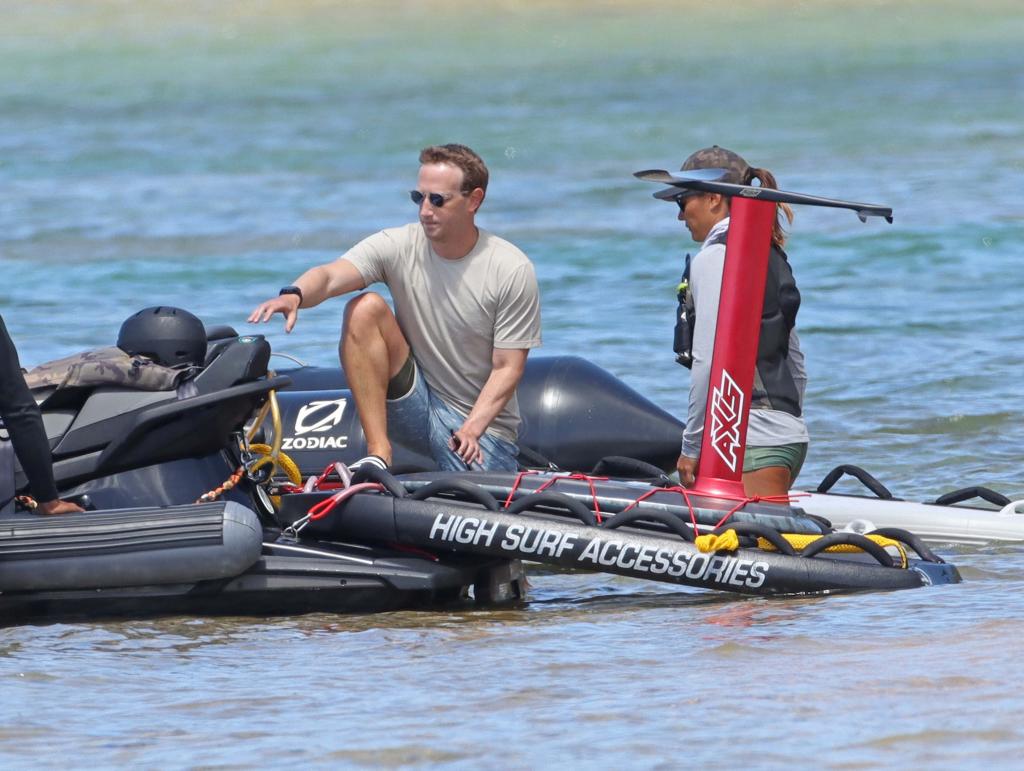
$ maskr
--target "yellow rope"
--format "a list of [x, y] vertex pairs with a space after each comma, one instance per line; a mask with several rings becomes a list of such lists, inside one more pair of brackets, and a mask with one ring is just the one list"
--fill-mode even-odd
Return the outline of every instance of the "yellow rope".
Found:
[[[269, 390], [267, 401], [263, 404], [246, 435], [246, 442], [252, 441], [269, 412], [272, 419], [272, 445], [268, 449], [268, 453], [276, 458], [280, 452], [280, 448], [283, 441], [282, 420], [278, 401], [276, 395], [276, 390]], [[274, 377], [275, 373], [269, 370], [268, 377]]]
[[251, 443], [270, 410], [271, 406], [269, 398], [262, 406], [253, 421], [249, 430], [246, 435], [246, 440]]
[[[908, 568], [908, 558], [905, 547], [900, 541], [877, 535], [863, 535], [884, 548], [894, 548], [900, 554], [900, 567], [904, 569]], [[794, 548], [801, 550], [823, 536], [814, 535], [792, 534], [781, 534]], [[848, 544], [838, 544], [826, 548], [824, 552], [843, 553], [855, 553], [863, 551], [859, 546]], [[766, 539], [758, 538], [759, 547], [766, 550], [774, 551], [775, 547]]]
[[[736, 551], [739, 547], [739, 537], [734, 529], [730, 529], [719, 535], [712, 534], [699, 536], [695, 539], [695, 546], [702, 552], [706, 553], [718, 551]], [[909, 562], [905, 547], [902, 543], [896, 540], [876, 535], [864, 535], [869, 539], [883, 547], [896, 549], [900, 556], [900, 568], [907, 569]], [[798, 551], [808, 546], [822, 537], [818, 535], [786, 534], [779, 534]], [[859, 546], [847, 544], [837, 544], [827, 548], [823, 551], [835, 553], [854, 553], [864, 551]], [[757, 538], [759, 548], [770, 551], [777, 551], [768, 539]]]
[[254, 444], [249, 447], [251, 451], [262, 456], [250, 467], [250, 474], [266, 465], [271, 465], [285, 473], [291, 483], [295, 485], [302, 485], [301, 473], [296, 463], [287, 454], [279, 451], [276, 461], [273, 456], [271, 446], [264, 444]]
[[[251, 441], [270, 412], [272, 423], [272, 445], [262, 444], [251, 444], [248, 450], [261, 455], [248, 470], [250, 474], [267, 465], [272, 465], [271, 475], [276, 470], [283, 471], [292, 484], [298, 486], [302, 484], [301, 473], [296, 463], [281, 450], [283, 439], [282, 418], [275, 390], [270, 390], [266, 401], [260, 410], [246, 435], [246, 442]], [[274, 506], [280, 506], [280, 496], [270, 496]], [[268, 376], [273, 377], [275, 373], [268, 370]]]
[[700, 551], [707, 553], [721, 550], [730, 551], [736, 551], [739, 547], [739, 537], [734, 529], [730, 529], [719, 535], [709, 534], [695, 537], [695, 544]]

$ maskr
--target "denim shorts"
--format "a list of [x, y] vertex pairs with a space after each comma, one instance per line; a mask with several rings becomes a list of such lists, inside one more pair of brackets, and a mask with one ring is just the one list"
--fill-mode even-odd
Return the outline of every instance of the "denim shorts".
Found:
[[479, 470], [518, 471], [518, 449], [516, 445], [487, 432], [480, 437], [479, 444], [484, 457], [482, 464], [473, 463], [469, 467], [448, 445], [452, 433], [463, 426], [465, 417], [445, 402], [430, 389], [416, 365], [412, 388], [405, 395], [387, 402], [388, 432], [392, 439], [409, 448], [431, 456], [442, 470], [451, 471]]
[[809, 443], [803, 442], [766, 447], [749, 447], [745, 448], [743, 473], [747, 473], [770, 467], [784, 467], [790, 470], [792, 480], [796, 479], [806, 458]]

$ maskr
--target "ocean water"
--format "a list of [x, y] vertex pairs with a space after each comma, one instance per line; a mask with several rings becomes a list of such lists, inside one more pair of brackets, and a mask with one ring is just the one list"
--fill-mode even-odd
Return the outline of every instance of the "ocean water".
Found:
[[[892, 205], [896, 221], [860, 223], [851, 212], [798, 209], [788, 250], [804, 299], [799, 324], [810, 376], [806, 411], [813, 444], [800, 482], [811, 487], [838, 462], [862, 464], [901, 497], [921, 500], [974, 483], [1024, 496], [1024, 333], [1019, 322], [1024, 266], [1024, 11], [1018, 2], [741, 0], [727, 5], [701, 2], [437, 2], [0, 0], [0, 309], [26, 365], [113, 342], [122, 319], [148, 305], [173, 304], [241, 330], [250, 309], [313, 264], [331, 259], [364, 235], [416, 216], [408, 198], [420, 146], [463, 141], [485, 156], [493, 176], [480, 224], [518, 243], [534, 260], [542, 287], [545, 354], [583, 354], [678, 416], [685, 411], [687, 378], [669, 352], [675, 285], [688, 242], [673, 212], [630, 174], [641, 168], [676, 168], [693, 149], [717, 142], [772, 170], [785, 189]], [[962, 569], [964, 584], [903, 593], [769, 600], [740, 598], [604, 576], [534, 570], [531, 602], [514, 610], [250, 619], [193, 619], [14, 626], [0, 629], [0, 763], [6, 766], [248, 767], [252, 766], [669, 767], [698, 763], [761, 767], [1012, 766], [1024, 747], [1016, 656], [1021, 650], [1024, 546], [939, 549]], [[344, 302], [339, 299], [304, 313], [291, 336], [275, 323], [262, 328], [275, 347], [311, 363], [332, 364]]]

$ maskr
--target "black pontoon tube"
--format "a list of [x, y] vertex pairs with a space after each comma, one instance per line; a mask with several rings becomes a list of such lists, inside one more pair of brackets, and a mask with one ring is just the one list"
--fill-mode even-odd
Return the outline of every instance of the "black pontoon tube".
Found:
[[255, 512], [235, 502], [220, 502], [161, 508], [152, 507], [89, 512], [62, 517], [13, 517], [0, 520], [0, 592], [91, 589], [189, 583], [238, 575], [254, 564], [260, 556], [263, 532]]
[[[705, 552], [677, 536], [585, 525], [581, 522], [534, 512], [513, 514], [453, 500], [400, 498], [381, 494], [358, 493], [342, 504], [330, 515], [311, 523], [306, 533], [316, 537], [398, 544], [444, 553], [474, 554], [526, 560], [710, 589], [761, 595], [903, 589], [960, 580], [953, 566], [924, 562], [912, 563], [911, 569], [884, 567], [865, 555], [801, 557], [768, 551], [740, 548], [734, 551]], [[297, 516], [322, 494], [297, 494], [282, 511]]]
[[[515, 485], [515, 474], [495, 472], [472, 473], [472, 484], [485, 490], [500, 502], [517, 501], [522, 497], [535, 494], [540, 487], [556, 479], [555, 483], [544, 491], [558, 492], [578, 501], [593, 511], [597, 507], [603, 516], [616, 515], [625, 510], [656, 513], [663, 512], [679, 519], [689, 528], [690, 510], [680, 494], [667, 489], [661, 490], [646, 483], [623, 481], [595, 482], [596, 499], [591, 492], [589, 482], [558, 473], [538, 473], [521, 476]], [[799, 498], [794, 498], [795, 506], [767, 503], [749, 503], [730, 517], [729, 522], [759, 522], [775, 529], [798, 534], [816, 535], [826, 532], [820, 521], [805, 514], [799, 507]], [[691, 494], [690, 499], [694, 506], [693, 512], [699, 527], [715, 528], [725, 514], [722, 501]], [[433, 491], [445, 488], [440, 482], [453, 479], [449, 472], [423, 472], [396, 477], [404, 488], [415, 494], [427, 485], [435, 485]], [[650, 491], [656, 491], [654, 495], [637, 503], [637, 498]], [[470, 498], [459, 494], [453, 486], [454, 497]]]

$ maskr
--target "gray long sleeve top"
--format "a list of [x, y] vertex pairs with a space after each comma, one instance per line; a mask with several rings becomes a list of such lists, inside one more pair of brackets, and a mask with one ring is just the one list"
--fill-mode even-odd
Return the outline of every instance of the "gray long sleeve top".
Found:
[[[713, 225], [700, 250], [691, 260], [689, 279], [696, 314], [694, 329], [688, 415], [682, 443], [682, 455], [693, 458], [699, 457], [702, 438], [720, 300], [726, 247], [720, 243], [708, 245], [708, 241], [727, 231], [730, 222], [728, 217]], [[779, 410], [751, 409], [746, 440], [746, 446], [770, 446], [809, 441], [804, 420]], [[787, 362], [798, 389], [802, 406], [807, 377], [798, 337], [794, 328], [790, 335], [790, 348]]]

